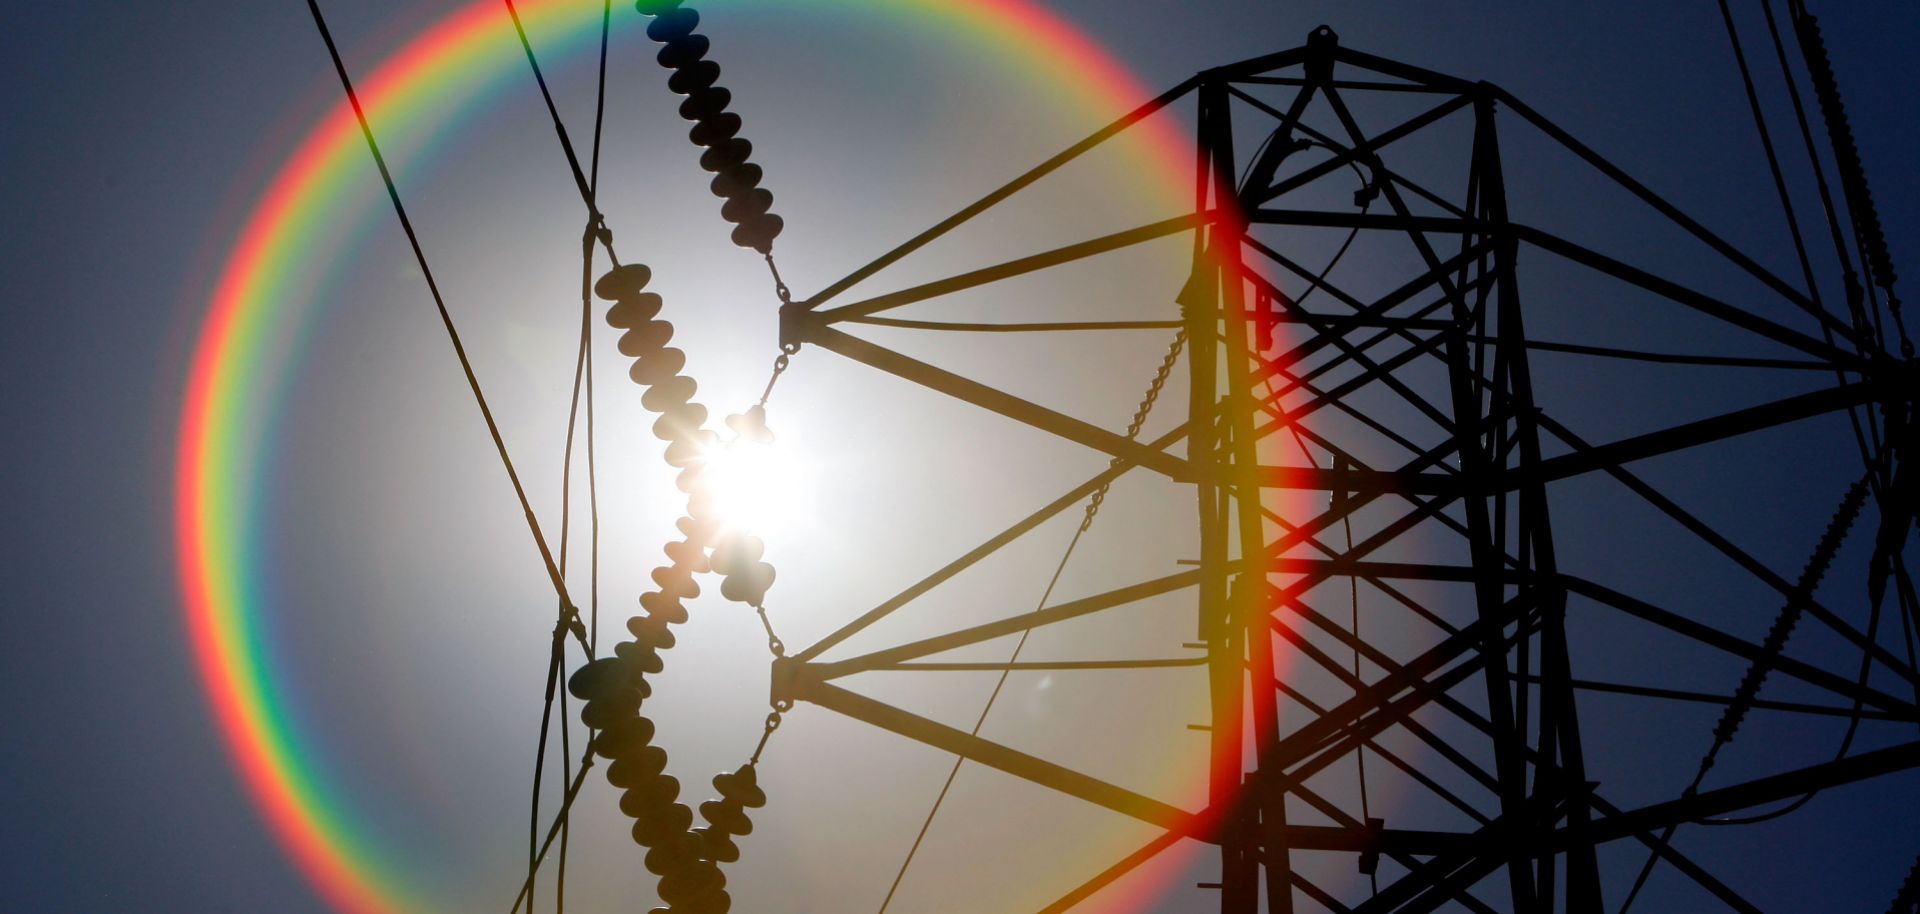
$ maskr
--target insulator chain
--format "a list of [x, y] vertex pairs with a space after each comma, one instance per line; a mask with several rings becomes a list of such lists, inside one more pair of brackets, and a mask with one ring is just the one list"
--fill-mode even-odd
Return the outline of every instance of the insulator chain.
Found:
[[1920, 859], [1918, 857], [1897, 892], [1893, 901], [1889, 906], [1887, 914], [1914, 914], [1920, 910]]
[[[1130, 442], [1137, 439], [1184, 346], [1187, 332], [1183, 329], [1177, 332], [1126, 430], [1126, 437]], [[1101, 484], [1093, 493], [1087, 506], [1079, 530], [1084, 533], [1091, 527], [1111, 487], [1111, 482]], [[1109, 466], [1118, 465], [1120, 461], [1116, 457]]]
[[1713, 758], [1721, 746], [1731, 741], [1756, 697], [1772, 665], [1772, 660], [1781, 654], [1806, 605], [1812, 598], [1859, 513], [1869, 492], [1868, 480], [1863, 478], [1849, 488], [1762, 644], [1762, 653], [1748, 668], [1714, 729], [1714, 747], [1703, 760], [1702, 771], [1711, 767]]
[[731, 237], [736, 244], [769, 255], [775, 238], [783, 228], [783, 219], [770, 211], [773, 200], [771, 192], [759, 186], [763, 169], [748, 162], [753, 144], [737, 135], [742, 125], [740, 116], [726, 110], [732, 99], [730, 91], [716, 85], [721, 67], [705, 58], [711, 41], [694, 32], [700, 18], [694, 10], [681, 6], [681, 0], [636, 0], [637, 11], [653, 18], [647, 27], [648, 37], [664, 45], [656, 57], [661, 66], [674, 70], [668, 81], [670, 91], [687, 97], [678, 109], [682, 117], [695, 123], [689, 134], [691, 141], [706, 149], [699, 160], [702, 168], [717, 175], [709, 185], [713, 194], [723, 199], [722, 217], [736, 226]]
[[1835, 156], [1843, 193], [1852, 222], [1863, 249], [1872, 280], [1887, 292], [1889, 308], [1901, 338], [1902, 356], [1912, 358], [1913, 348], [1901, 317], [1899, 302], [1893, 290], [1896, 275], [1880, 219], [1866, 180], [1866, 174], [1844, 105], [1823, 35], [1814, 16], [1802, 12], [1793, 19], [1803, 50], [1809, 74]]
[[[1909, 392], [1905, 397], [1889, 397], [1882, 400], [1880, 406], [1886, 443], [1879, 462], [1879, 478], [1885, 487], [1876, 492], [1880, 521], [1869, 563], [1868, 594], [1871, 605], [1880, 605], [1920, 510], [1920, 405]], [[1909, 361], [1893, 386], [1896, 390], [1909, 391], [1920, 390], [1920, 364]]]
[[[722, 596], [759, 607], [774, 578], [774, 567], [760, 560], [764, 547], [757, 537], [724, 530], [712, 497], [702, 482], [708, 456], [719, 436], [704, 428], [709, 412], [692, 400], [698, 385], [683, 373], [685, 353], [668, 345], [673, 325], [656, 318], [664, 302], [657, 294], [644, 291], [652, 272], [644, 265], [630, 264], [610, 270], [593, 287], [597, 296], [613, 303], [605, 319], [623, 332], [618, 343], [621, 352], [636, 359], [629, 376], [646, 389], [641, 404], [659, 416], [652, 433], [666, 443], [665, 460], [680, 471], [675, 485], [689, 496], [686, 514], [675, 523], [684, 538], [663, 547], [670, 562], [651, 571], [655, 589], [639, 597], [644, 614], [630, 619], [627, 626], [634, 639], [617, 645], [612, 656], [589, 661], [569, 678], [568, 690], [583, 702], [582, 723], [599, 731], [594, 752], [609, 760], [608, 781], [623, 791], [620, 809], [634, 819], [633, 840], [648, 849], [644, 865], [660, 879], [657, 893], [666, 906], [653, 914], [725, 914], [731, 906], [719, 864], [737, 861], [740, 852], [733, 839], [750, 833], [752, 824], [743, 810], [763, 806], [766, 798], [755, 782], [755, 761], [712, 780], [721, 797], [698, 807], [707, 826], [694, 829], [692, 810], [678, 799], [680, 782], [665, 772], [667, 752], [653, 744], [654, 724], [638, 712], [652, 689], [645, 676], [663, 671], [661, 653], [676, 643], [669, 626], [688, 621], [685, 601], [700, 594], [694, 575], [712, 570], [724, 575]], [[726, 420], [742, 439], [764, 442], [770, 438], [762, 405]]]

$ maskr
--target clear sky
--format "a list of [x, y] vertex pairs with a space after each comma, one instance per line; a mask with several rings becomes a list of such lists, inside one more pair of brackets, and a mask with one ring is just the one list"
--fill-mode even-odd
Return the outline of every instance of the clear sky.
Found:
[[[243, 783], [196, 664], [181, 595], [173, 481], [186, 379], [222, 271], [276, 174], [339, 101], [339, 88], [303, 3], [36, 5], [0, 32], [0, 209], [9, 215], [0, 254], [4, 531], [0, 623], [0, 909], [26, 911], [329, 911]], [[257, 647], [298, 754], [348, 839], [421, 911], [505, 910], [519, 882], [553, 597], [371, 165], [358, 154], [324, 203], [314, 235], [281, 274], [301, 313], [262, 354], [248, 501]], [[793, 291], [805, 297], [1137, 103], [1009, 22], [984, 29], [867, 0], [695, 3], [786, 226], [775, 251]], [[1149, 93], [1206, 68], [1293, 46], [1323, 22], [1348, 46], [1509, 89], [1782, 275], [1798, 275], [1716, 5], [1711, 2], [1044, 2]], [[789, 646], [809, 643], [1105, 465], [1105, 460], [810, 347], [796, 356], [768, 408], [800, 496], [764, 522], [779, 580], [767, 605]], [[485, 44], [469, 85], [450, 89], [404, 122], [375, 123], [542, 521], [558, 537], [561, 438], [578, 322], [580, 201], [517, 47]], [[775, 352], [774, 294], [762, 263], [731, 243], [632, 6], [615, 3], [601, 200], [624, 257], [648, 263], [715, 418], [753, 401]], [[738, 911], [837, 912], [875, 909], [949, 764], [941, 754], [804, 705], [771, 741], [762, 776], [772, 800], [729, 875]], [[962, 773], [892, 911], [1036, 909], [1150, 835], [1142, 826], [971, 767]], [[1204, 686], [1194, 672], [1013, 676], [986, 733], [1192, 809], [1202, 794]], [[1836, 791], [1797, 816], [1744, 837], [1682, 837], [1730, 882], [1783, 909], [1881, 910], [1920, 847], [1920, 784], [1911, 773], [1869, 790]], [[1647, 471], [1784, 575], [1795, 574], [1858, 463], [1839, 423], [1690, 454]], [[1110, 151], [858, 290], [873, 293], [1179, 213], [1192, 176], [1132, 133]], [[1816, 2], [1898, 267], [1920, 270], [1920, 186], [1912, 169], [1920, 16], [1902, 4]], [[765, 711], [764, 638], [747, 610], [710, 598], [669, 658], [651, 704], [690, 802], [752, 750]], [[1701, 616], [1757, 640], [1778, 603], [1606, 488], [1569, 486], [1555, 503], [1565, 564], [1646, 596], [1702, 604]], [[602, 525], [601, 631], [617, 639], [680, 506], [611, 332], [595, 316]], [[1159, 330], [1090, 343], [860, 329], [862, 334], [1118, 431], [1168, 343]], [[1730, 296], [1742, 287], [1580, 166], [1516, 127], [1506, 147], [1515, 216]], [[1740, 374], [1604, 369], [1542, 359], [1543, 401], [1598, 440], [1806, 389]], [[1790, 356], [1565, 272], [1528, 277], [1529, 331], [1560, 339], [1764, 357]], [[1063, 319], [1174, 317], [1176, 246], [898, 316]], [[1192, 552], [1189, 496], [1134, 477], [1120, 484], [1055, 602], [1176, 570]], [[1634, 803], [1677, 794], [1709, 737], [1715, 709], [1584, 703], [1605, 788]], [[889, 645], [1032, 608], [1072, 528], [1055, 522], [1026, 547], [941, 591], [847, 647]], [[574, 827], [568, 900], [582, 911], [651, 903], [613, 791], [594, 774]], [[1702, 664], [1630, 629], [1594, 627], [1574, 651], [1582, 676], [1727, 692], [1741, 666]], [[1174, 657], [1191, 635], [1191, 607], [1169, 599], [1105, 622], [1035, 636], [1034, 658]], [[355, 76], [364, 76], [460, 5], [337, 0], [324, 6]], [[857, 688], [962, 728], [977, 714], [992, 676], [873, 673]], [[561, 112], [583, 146], [592, 114], [594, 54], [575, 29], [535, 23]], [[1727, 769], [1760, 773], [1821, 760], [1840, 732], [1825, 720], [1745, 732]], [[1141, 911], [1204, 910], [1210, 857], [1125, 888]], [[1779, 137], [1789, 125], [1754, 1], [1737, 9]], [[1375, 816], [1424, 828], [1418, 789], [1376, 772]], [[1858, 625], [1864, 553], [1853, 544], [1828, 595]], [[1342, 269], [1357, 288], [1388, 285], [1395, 260], [1358, 251]], [[1667, 870], [1639, 910], [1678, 910], [1701, 897]], [[1360, 604], [1384, 644], [1419, 637], [1364, 589]], [[1364, 890], [1344, 858], [1303, 862], [1348, 895]], [[1340, 237], [1300, 235], [1302, 261], [1323, 265]], [[1810, 214], [1811, 176], [1790, 150], [1788, 180]], [[578, 499], [570, 582], [585, 588]], [[1813, 636], [1806, 655], [1844, 668], [1844, 653]], [[1191, 106], [1159, 128], [1190, 136]], [[1602, 859], [1611, 875], [1640, 862], [1629, 853]], [[958, 659], [1005, 657], [999, 640]], [[1161, 409], [1149, 437], [1180, 418]], [[1302, 689], [1339, 690], [1303, 672]]]

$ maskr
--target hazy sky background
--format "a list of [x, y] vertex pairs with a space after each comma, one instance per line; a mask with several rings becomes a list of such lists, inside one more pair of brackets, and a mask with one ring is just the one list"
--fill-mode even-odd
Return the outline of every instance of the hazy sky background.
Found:
[[[338, 88], [303, 4], [35, 5], [0, 35], [5, 82], [0, 426], [6, 429], [0, 752], [0, 908], [24, 911], [319, 911], [325, 909], [248, 801], [209, 715], [182, 626], [172, 538], [171, 465], [186, 358], [235, 226], [300, 136], [338, 101]], [[302, 265], [327, 302], [303, 346], [274, 436], [267, 529], [276, 612], [264, 622], [277, 677], [341, 799], [440, 910], [505, 910], [516, 886], [552, 598], [370, 166], [357, 174], [331, 247]], [[1050, 3], [1157, 91], [1203, 68], [1293, 46], [1324, 21], [1350, 46], [1510, 89], [1783, 275], [1795, 275], [1772, 191], [1714, 3], [1058, 2]], [[1070, 102], [975, 39], [861, 5], [726, 1], [697, 5], [787, 228], [776, 249], [794, 291], [808, 294], [1093, 129], [1110, 114]], [[825, 352], [806, 350], [773, 398], [772, 426], [802, 458], [803, 515], [767, 535], [780, 578], [769, 603], [789, 645], [803, 645], [1105, 464], [1105, 460], [920, 393]], [[506, 79], [432, 137], [379, 123], [433, 262], [549, 530], [558, 527], [559, 444], [577, 314], [579, 205], [532, 83], [516, 60]], [[625, 256], [653, 264], [705, 400], [719, 415], [752, 401], [774, 351], [773, 295], [758, 258], [732, 246], [631, 6], [616, 4], [602, 200]], [[939, 755], [805, 706], [776, 738], [764, 768], [772, 800], [730, 874], [738, 911], [872, 910], [947, 766]], [[1131, 825], [970, 769], [897, 902], [900, 912], [1036, 908], [1145, 837]], [[1201, 686], [1130, 678], [1093, 686], [1015, 677], [997, 734], [1172, 799], [1193, 796]], [[1757, 897], [1879, 911], [1920, 846], [1911, 775], [1883, 794], [1847, 793], [1772, 832], [1702, 851]], [[1898, 267], [1920, 270], [1920, 190], [1912, 172], [1920, 17], [1902, 3], [1817, 3]], [[1850, 443], [1820, 437], [1709, 453], [1659, 470], [1778, 570], [1795, 573], [1853, 469]], [[690, 801], [751, 750], [764, 709], [764, 648], [750, 614], [712, 600], [655, 683], [662, 731]], [[603, 488], [603, 633], [616, 638], [679, 507], [611, 338], [597, 319]], [[1118, 430], [1167, 341], [1145, 333], [1099, 350], [1051, 340], [930, 340], [912, 348]], [[1146, 175], [1123, 153], [870, 290], [1145, 221], [1188, 178]], [[1516, 213], [1682, 273], [1701, 264], [1572, 168], [1516, 134], [1507, 147]], [[1749, 593], [1701, 576], [1601, 492], [1569, 491], [1565, 559], [1658, 594]], [[1639, 430], [1643, 401], [1686, 412], [1757, 402], [1749, 381], [1543, 370], [1543, 388], [1600, 438]], [[1192, 547], [1161, 524], [1163, 493], [1125, 483], [1061, 593], [1069, 598], [1163, 572]], [[964, 581], [868, 644], [884, 644], [1029, 608], [1070, 529], [1053, 525], [1036, 548]], [[1777, 356], [1702, 336], [1686, 321], [1620, 324], [1597, 310], [1610, 291], [1543, 274], [1528, 329], [1546, 335]], [[576, 905], [600, 911], [647, 885], [609, 789], [596, 773], [574, 830]], [[1015, 313], [1169, 313], [1179, 277], [1154, 287], [1150, 263], [1025, 287]], [[325, 10], [358, 75], [454, 5], [335, 1]], [[1170, 656], [1191, 620], [1124, 616], [1074, 642], [1035, 637], [1036, 657]], [[875, 693], [942, 720], [970, 722], [990, 681], [973, 675], [934, 686], [869, 680]], [[1674, 718], [1672, 757], [1626, 795], [1658, 799], [1683, 787], [1714, 718], [1712, 709]], [[1580, 645], [1597, 678], [1661, 677], [1663, 656], [1619, 632]], [[591, 54], [546, 61], [578, 142], [591, 115]], [[1742, 764], [1768, 771], [1816, 760], [1789, 752], [1803, 732], [1755, 730]], [[1658, 726], [1595, 753], [1630, 775]], [[1212, 896], [1182, 886], [1145, 911], [1203, 909]], [[1752, 54], [1770, 75], [1753, 2], [1739, 3]], [[1777, 603], [1756, 593], [1745, 632], [1756, 639]], [[1739, 666], [1700, 671], [1701, 688], [1730, 689]], [[1857, 594], [1861, 556], [1851, 554], [1836, 586]], [[1624, 705], [1595, 705], [1593, 721], [1631, 723]], [[1817, 856], [1753, 857], [1767, 848], [1820, 847]], [[1802, 202], [1808, 175], [1789, 153]]]

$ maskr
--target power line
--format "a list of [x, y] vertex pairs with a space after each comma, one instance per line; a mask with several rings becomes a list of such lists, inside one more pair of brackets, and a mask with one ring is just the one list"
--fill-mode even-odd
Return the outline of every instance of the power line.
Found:
[[[600, 222], [597, 204], [598, 167], [605, 107], [605, 78], [612, 0], [603, 0], [602, 23], [590, 172], [584, 188], [590, 213], [582, 241], [580, 331], [572, 379], [562, 457], [560, 560], [562, 575], [567, 571], [571, 525], [572, 474], [577, 423], [580, 415], [583, 386], [585, 391], [590, 528], [590, 594], [589, 657], [597, 643], [599, 534], [597, 488], [593, 442], [593, 403], [591, 291], [595, 242]], [[528, 863], [528, 911], [532, 912], [539, 859], [537, 844], [542, 781], [558, 676], [565, 663], [563, 639], [557, 627], [549, 659], [530, 805]], [[567, 863], [570, 847], [570, 817], [563, 815], [558, 819], [560, 840], [555, 891], [556, 914], [564, 914]], [[559, 692], [562, 780], [571, 781], [570, 717], [566, 692]], [[511, 2], [507, 5], [544, 96], [548, 89]], [[575, 174], [579, 178], [578, 166], [549, 95], [548, 108], [554, 119]]]
[[[533, 50], [513, 0], [503, 0], [526, 58], [539, 88], [557, 136], [567, 159], [572, 178], [584, 203], [588, 206], [590, 219], [598, 224], [600, 214], [595, 204], [593, 189], [585, 175]], [[603, 27], [611, 16], [603, 15]], [[603, 33], [603, 61], [606, 41]], [[601, 71], [604, 86], [604, 62]], [[596, 121], [596, 137], [599, 132]], [[597, 170], [597, 154], [594, 162]]]
[[[884, 914], [896, 893], [965, 761], [965, 756], [957, 756], [877, 912]], [[1102, 485], [1092, 493], [1081, 521], [1063, 552], [1034, 611], [1044, 609], [1083, 536], [1091, 527], [1110, 488], [1110, 483]], [[1127, 430], [1128, 440], [1136, 440], [1184, 346], [1186, 336], [1184, 330], [1176, 334]], [[1000, 670], [996, 683], [971, 731], [971, 736], [978, 736], [1034, 630], [1029, 628], [1022, 632], [1007, 662]], [[1121, 462], [1115, 457], [1115, 466]]]
[[[550, 581], [563, 605], [573, 607], [564, 581], [541, 529], [453, 320], [427, 260], [415, 229], [404, 207], [394, 179], [375, 138], [334, 39], [327, 26], [317, 0], [306, 0], [308, 5], [399, 221], [434, 301], [438, 313], [472, 395], [486, 425], [500, 461], [508, 476]], [[584, 632], [575, 628], [575, 633], [585, 646]], [[569, 619], [578, 625], [576, 608]]]

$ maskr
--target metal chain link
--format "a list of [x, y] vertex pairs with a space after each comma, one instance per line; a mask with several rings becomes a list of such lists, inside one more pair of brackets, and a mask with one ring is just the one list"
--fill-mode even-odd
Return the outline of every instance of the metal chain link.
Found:
[[757, 405], [763, 410], [780, 376], [786, 371], [790, 364], [790, 355], [783, 351], [775, 357], [771, 374], [759, 398]]
[[[1184, 328], [1177, 332], [1126, 430], [1126, 440], [1136, 441], [1183, 348], [1186, 338], [1186, 332]], [[1103, 484], [1092, 494], [1079, 529], [1083, 533], [1089, 530], [1111, 487], [1111, 481]], [[1122, 461], [1115, 457], [1109, 466], [1118, 466]]]
[[766, 632], [768, 639], [768, 646], [771, 653], [776, 660], [786, 657], [784, 643], [775, 633], [767, 613], [763, 605], [755, 605], [755, 610]]
[[778, 270], [777, 265], [772, 254], [768, 252], [765, 256], [765, 260], [768, 265], [775, 283], [776, 293], [783, 305], [792, 305], [792, 298], [789, 288], [784, 282]]

